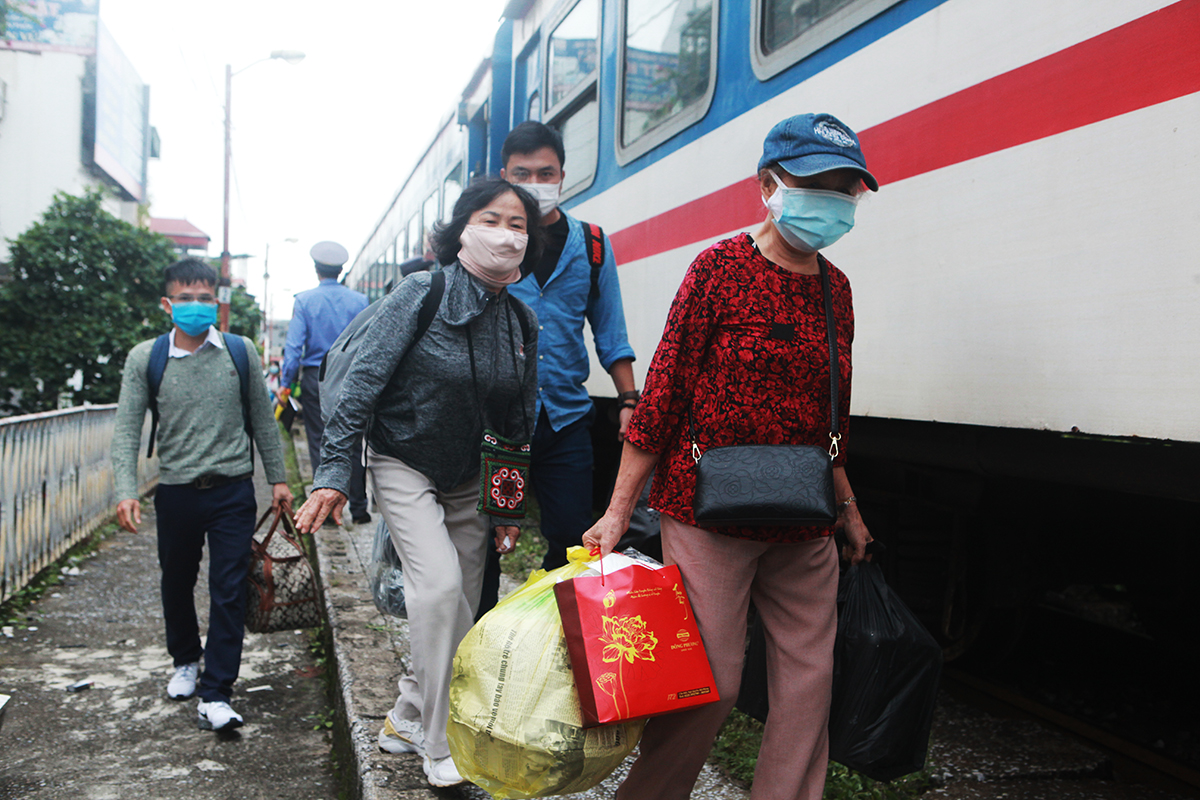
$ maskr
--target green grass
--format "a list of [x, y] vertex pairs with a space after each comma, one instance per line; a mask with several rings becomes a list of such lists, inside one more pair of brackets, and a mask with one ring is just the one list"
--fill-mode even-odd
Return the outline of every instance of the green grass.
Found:
[[[918, 796], [931, 786], [927, 770], [889, 782], [879, 782], [831, 761], [827, 771], [824, 800], [909, 800]], [[763, 732], [763, 724], [735, 709], [720, 730], [709, 760], [721, 767], [732, 777], [750, 786], [753, 782], [753, 776]]]
[[501, 556], [501, 572], [522, 583], [532, 571], [540, 568], [547, 549], [547, 544], [540, 531], [540, 509], [531, 497], [528, 502], [527, 518], [522, 521], [522, 534], [518, 541], [514, 552]]

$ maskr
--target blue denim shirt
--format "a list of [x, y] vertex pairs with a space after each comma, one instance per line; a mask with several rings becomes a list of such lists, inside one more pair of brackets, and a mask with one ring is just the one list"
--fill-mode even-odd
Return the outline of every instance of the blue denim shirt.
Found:
[[281, 370], [281, 386], [289, 386], [296, 381], [299, 367], [318, 367], [328, 349], [345, 328], [369, 304], [366, 296], [343, 285], [333, 278], [322, 278], [318, 287], [295, 295], [293, 314], [288, 330], [284, 352], [284, 360]]
[[581, 418], [591, 409], [591, 402], [584, 384], [591, 368], [583, 336], [583, 320], [587, 319], [592, 329], [595, 349], [601, 365], [607, 372], [617, 360], [636, 358], [628, 341], [615, 257], [606, 236], [604, 240], [605, 256], [598, 278], [598, 296], [590, 303], [591, 267], [587, 258], [582, 223], [563, 212], [569, 222], [569, 233], [557, 265], [546, 285], [542, 287], [532, 273], [508, 288], [510, 292], [533, 309], [539, 321], [537, 413], [545, 409], [552, 428], [556, 431]]

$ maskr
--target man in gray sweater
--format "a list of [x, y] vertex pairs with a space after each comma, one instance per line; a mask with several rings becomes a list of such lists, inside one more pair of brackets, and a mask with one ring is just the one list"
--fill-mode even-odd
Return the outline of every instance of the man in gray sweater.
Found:
[[[243, 337], [223, 336], [216, 328], [216, 270], [199, 259], [183, 259], [164, 270], [166, 294], [161, 303], [175, 325], [159, 349], [167, 356], [156, 376], [162, 380], [157, 390], [160, 481], [155, 497], [159, 562], [162, 570], [161, 589], [167, 644], [176, 670], [166, 689], [172, 699], [184, 699], [199, 692], [199, 728], [218, 731], [242, 726], [243, 718], [228, 705], [239, 669], [244, 633], [244, 587], [257, 511], [253, 481], [252, 434], [273, 492], [272, 508], [290, 510], [292, 495], [288, 488], [280, 440], [262, 373], [253, 365], [247, 369], [249, 408], [244, 414], [241, 379], [234, 350], [256, 355], [252, 341]], [[137, 466], [145, 412], [153, 406], [151, 379], [155, 340], [147, 340], [131, 349], [124, 367], [112, 451], [120, 525], [134, 533], [141, 518], [137, 487]], [[206, 536], [208, 541], [210, 606], [207, 646], [202, 648], [193, 595]]]

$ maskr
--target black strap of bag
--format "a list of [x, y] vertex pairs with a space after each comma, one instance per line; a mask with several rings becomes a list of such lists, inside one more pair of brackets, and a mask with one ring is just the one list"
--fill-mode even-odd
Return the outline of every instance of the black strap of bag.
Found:
[[[838, 355], [838, 347], [827, 261], [818, 253], [818, 259], [822, 288], [830, 366], [830, 445], [828, 450], [831, 461], [839, 455], [839, 443], [841, 439], [839, 415], [839, 388], [840, 366]], [[698, 463], [701, 455], [697, 439], [692, 408], [689, 404], [688, 413], [689, 430], [691, 438], [693, 459]]]

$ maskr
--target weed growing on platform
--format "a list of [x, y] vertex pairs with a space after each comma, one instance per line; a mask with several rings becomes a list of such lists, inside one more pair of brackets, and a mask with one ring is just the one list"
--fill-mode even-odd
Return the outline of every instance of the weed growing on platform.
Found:
[[522, 582], [535, 570], [540, 568], [547, 549], [546, 542], [540, 531], [540, 510], [535, 500], [529, 499], [527, 518], [521, 521], [522, 533], [513, 552], [501, 557], [501, 569], [504, 574]]
[[34, 603], [44, 595], [47, 590], [63, 583], [63, 572], [84, 563], [94, 555], [103, 541], [116, 533], [120, 529], [116, 522], [110, 522], [101, 526], [89, 536], [69, 549], [66, 553], [50, 565], [35, 575], [27, 585], [17, 591], [0, 606], [0, 623], [19, 629], [25, 629], [36, 621], [32, 615], [24, 613]]
[[[927, 770], [889, 782], [878, 782], [832, 761], [827, 771], [823, 800], [910, 800], [917, 797], [931, 786]], [[709, 760], [721, 767], [732, 777], [750, 786], [752, 782], [763, 731], [763, 724], [735, 709], [720, 729]]]

